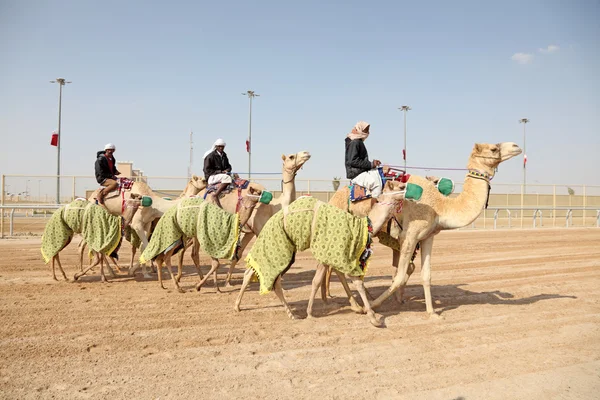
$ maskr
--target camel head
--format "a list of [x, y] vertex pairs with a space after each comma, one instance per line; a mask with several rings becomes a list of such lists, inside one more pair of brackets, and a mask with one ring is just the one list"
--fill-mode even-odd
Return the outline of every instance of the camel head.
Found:
[[386, 183], [386, 186], [374, 205], [368, 215], [371, 220], [373, 228], [373, 235], [376, 235], [382, 227], [389, 219], [393, 215], [400, 204], [404, 200], [406, 184], [399, 182], [395, 182], [394, 185], [395, 190], [390, 190], [390, 188]]
[[287, 155], [282, 155], [283, 165], [284, 171], [289, 172], [295, 175], [299, 169], [303, 166], [305, 162], [311, 158], [310, 152], [302, 151], [297, 153]]
[[500, 163], [520, 154], [521, 154], [522, 150], [516, 143], [510, 142], [503, 142], [505, 143], [491, 144], [484, 144], [476, 143], [473, 148], [468, 164], [468, 168], [478, 168], [485, 167], [493, 171]]
[[137, 194], [131, 194], [130, 198], [125, 200], [124, 208], [125, 208], [122, 214], [122, 217], [124, 221], [124, 226], [127, 227], [129, 226], [134, 216], [138, 210], [142, 203], [142, 196]]
[[200, 177], [196, 175], [192, 175], [192, 177], [189, 183], [192, 186], [198, 191], [194, 194], [196, 194], [205, 189], [208, 185], [207, 181], [204, 177]]
[[248, 220], [252, 214], [253, 210], [259, 203], [259, 202], [268, 204], [272, 198], [272, 194], [266, 190], [262, 185], [254, 183], [250, 183], [247, 192], [242, 197], [240, 201], [239, 213], [240, 219], [240, 224], [244, 225]]

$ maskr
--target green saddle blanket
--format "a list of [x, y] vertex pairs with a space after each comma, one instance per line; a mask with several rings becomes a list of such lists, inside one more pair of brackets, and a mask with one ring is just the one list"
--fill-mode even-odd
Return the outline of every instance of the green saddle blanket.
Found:
[[360, 258], [366, 248], [369, 237], [368, 222], [367, 218], [358, 218], [338, 208], [309, 197], [300, 197], [289, 206], [285, 214], [283, 209], [268, 220], [246, 258], [247, 266], [254, 270], [260, 282], [260, 294], [271, 291], [276, 278], [290, 267], [296, 252], [310, 248], [313, 255], [319, 262], [330, 266], [342, 272], [355, 276], [363, 276], [367, 267], [361, 267]]
[[233, 258], [239, 236], [239, 216], [223, 210], [217, 206], [207, 202], [200, 198], [182, 199], [179, 204], [169, 209], [160, 219], [152, 235], [151, 240], [139, 259], [139, 263], [145, 263], [170, 249], [174, 244], [185, 237], [196, 237], [201, 247], [210, 257], [220, 259], [228, 259]]
[[69, 243], [73, 235], [77, 233], [81, 234], [90, 249], [108, 255], [117, 249], [121, 241], [122, 235], [121, 217], [112, 215], [103, 207], [94, 204], [85, 200], [76, 200], [53, 213], [45, 228], [42, 240], [41, 252], [46, 264]]

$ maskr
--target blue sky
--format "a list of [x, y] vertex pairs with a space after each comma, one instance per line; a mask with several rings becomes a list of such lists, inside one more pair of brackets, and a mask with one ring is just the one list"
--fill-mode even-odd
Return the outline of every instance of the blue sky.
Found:
[[[247, 172], [247, 155], [244, 144], [248, 128], [248, 99], [240, 94], [251, 88], [261, 95], [253, 104], [253, 172], [280, 172], [280, 155], [307, 149], [314, 155], [301, 173], [302, 178], [344, 176], [344, 137], [358, 120], [371, 122], [371, 135], [366, 143], [370, 156], [395, 165], [402, 164], [403, 114], [396, 109], [405, 103], [413, 107], [408, 116], [408, 165], [464, 168], [474, 142], [515, 141], [522, 146], [523, 130], [517, 119], [528, 117], [531, 121], [527, 126], [528, 182], [600, 185], [600, 94], [600, 3], [596, 1], [413, 2], [393, 1], [256, 1], [182, 2], [102, 1], [0, 1], [0, 6], [0, 53], [2, 59], [0, 81], [0, 132], [4, 144], [0, 162], [0, 173], [49, 174], [56, 172], [56, 148], [49, 145], [51, 132], [57, 128], [58, 87], [48, 81], [61, 76], [74, 82], [63, 89], [62, 174], [92, 175], [95, 154], [107, 141], [117, 144], [117, 160], [131, 160], [148, 175], [186, 176], [189, 156], [189, 132], [193, 129], [195, 141], [195, 172], [201, 174], [201, 156], [217, 137], [224, 138], [235, 171]], [[522, 159], [502, 164], [496, 182], [519, 183], [522, 178]], [[460, 181], [463, 173], [447, 173]]]

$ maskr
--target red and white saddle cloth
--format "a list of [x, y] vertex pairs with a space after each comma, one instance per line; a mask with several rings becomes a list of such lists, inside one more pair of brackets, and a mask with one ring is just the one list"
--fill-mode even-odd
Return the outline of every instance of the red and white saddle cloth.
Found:
[[118, 181], [119, 187], [119, 191], [123, 192], [121, 191], [131, 190], [132, 187], [134, 183], [134, 181], [130, 179], [126, 178], [118, 178], [117, 183]]

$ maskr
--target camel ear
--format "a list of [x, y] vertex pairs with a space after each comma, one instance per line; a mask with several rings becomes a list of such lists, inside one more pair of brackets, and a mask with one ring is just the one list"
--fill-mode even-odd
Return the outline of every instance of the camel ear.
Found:
[[192, 180], [196, 181], [200, 178], [198, 176], [194, 174], [193, 176], [192, 174]]
[[284, 154], [283, 153], [281, 157], [284, 162], [286, 159], [286, 155]]
[[473, 148], [474, 152], [479, 153], [481, 153], [483, 148], [482, 144], [476, 143]]
[[142, 198], [142, 196], [140, 194], [132, 193], [130, 196], [131, 199], [137, 200]]

